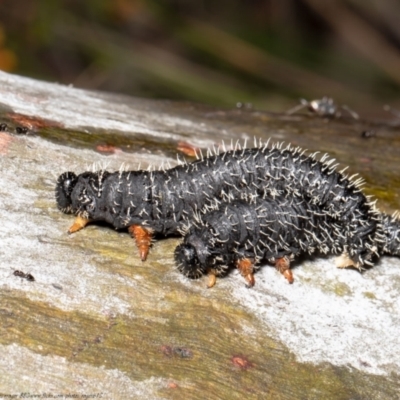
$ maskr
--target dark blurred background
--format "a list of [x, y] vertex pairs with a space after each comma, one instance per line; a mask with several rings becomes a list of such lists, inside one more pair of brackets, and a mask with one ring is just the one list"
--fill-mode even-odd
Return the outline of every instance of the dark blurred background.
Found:
[[257, 109], [283, 111], [295, 105], [300, 97], [310, 100], [327, 95], [365, 116], [384, 116], [383, 104], [388, 104], [400, 110], [400, 0], [194, 0], [0, 0], [0, 69], [22, 75], [74, 85], [83, 88], [120, 92], [135, 96], [187, 100], [222, 106], [235, 107], [237, 103], [250, 103]]

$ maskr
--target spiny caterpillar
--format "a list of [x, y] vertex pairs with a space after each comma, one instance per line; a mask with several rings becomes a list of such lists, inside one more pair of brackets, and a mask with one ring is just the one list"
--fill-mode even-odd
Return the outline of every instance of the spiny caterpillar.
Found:
[[159, 171], [129, 171], [109, 172], [104, 170], [83, 173], [78, 176], [72, 172], [63, 173], [58, 179], [56, 187], [56, 197], [59, 208], [66, 213], [73, 213], [78, 216], [68, 232], [72, 234], [92, 221], [106, 221], [118, 229], [127, 228], [136, 240], [142, 260], [146, 260], [153, 233], [164, 235], [177, 234], [186, 221], [191, 221], [195, 213], [217, 202], [223, 203], [236, 198], [266, 197], [285, 192], [290, 196], [298, 197], [320, 208], [321, 212], [338, 224], [344, 237], [349, 258], [348, 264], [361, 268], [364, 264], [372, 265], [372, 258], [377, 252], [377, 243], [384, 238], [379, 235], [380, 223], [377, 211], [362, 193], [359, 187], [362, 180], [356, 181], [335, 170], [334, 160], [327, 160], [327, 154], [319, 162], [314, 154], [306, 156], [301, 149], [276, 145], [270, 148], [260, 143], [257, 148], [245, 149], [238, 148], [221, 154], [211, 154], [194, 162]]
[[[286, 193], [275, 198], [254, 198], [250, 201], [236, 200], [223, 205], [216, 210], [203, 215], [199, 214], [188, 226], [183, 241], [175, 250], [175, 258], [179, 271], [189, 278], [196, 279], [208, 272], [210, 278], [208, 286], [212, 287], [216, 281], [216, 276], [225, 275], [229, 267], [236, 266], [247, 282], [247, 286], [253, 286], [255, 281], [253, 274], [258, 268], [261, 261], [266, 260], [271, 263], [292, 283], [294, 279], [290, 267], [291, 261], [301, 254], [318, 252], [324, 254], [342, 254], [337, 260], [337, 267], [344, 267], [348, 266], [347, 253], [347, 239], [342, 233], [342, 227], [336, 223], [334, 219], [322, 211], [320, 207], [297, 196], [291, 196]], [[379, 236], [377, 254], [400, 255], [400, 217], [380, 214], [382, 231], [375, 234]], [[381, 240], [382, 232], [385, 239]]]

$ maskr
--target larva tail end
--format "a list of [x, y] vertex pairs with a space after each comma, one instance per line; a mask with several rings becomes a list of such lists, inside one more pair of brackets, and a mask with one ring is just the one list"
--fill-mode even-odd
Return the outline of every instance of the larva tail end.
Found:
[[383, 216], [382, 221], [384, 240], [382, 251], [385, 255], [386, 254], [399, 257], [400, 255], [400, 213], [396, 211], [392, 216], [386, 215]]
[[72, 207], [72, 203], [71, 196], [73, 189], [75, 186], [77, 181], [77, 177], [75, 173], [71, 172], [65, 172], [59, 176], [56, 186], [55, 191], [56, 199], [58, 207], [62, 212], [67, 213], [73, 213]]

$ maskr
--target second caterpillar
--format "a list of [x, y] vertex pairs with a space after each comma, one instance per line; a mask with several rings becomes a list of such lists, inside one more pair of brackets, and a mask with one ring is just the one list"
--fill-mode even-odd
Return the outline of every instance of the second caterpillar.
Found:
[[[225, 275], [230, 267], [237, 267], [249, 286], [253, 286], [255, 282], [254, 274], [263, 260], [271, 262], [286, 278], [291, 284], [294, 280], [290, 265], [297, 255], [314, 253], [339, 255], [336, 263], [338, 267], [345, 267], [349, 264], [347, 258], [347, 240], [343, 234], [341, 225], [315, 205], [299, 197], [294, 197], [287, 194], [272, 198], [254, 198], [249, 202], [238, 200], [225, 204], [212, 212], [200, 215], [188, 225], [183, 242], [175, 249], [175, 258], [179, 271], [189, 278], [198, 278], [207, 273], [209, 274], [209, 288], [215, 284], [217, 276]], [[381, 213], [379, 217], [381, 229], [379, 240], [375, 241], [378, 255], [386, 254], [400, 256], [400, 218], [395, 214], [391, 216]]]

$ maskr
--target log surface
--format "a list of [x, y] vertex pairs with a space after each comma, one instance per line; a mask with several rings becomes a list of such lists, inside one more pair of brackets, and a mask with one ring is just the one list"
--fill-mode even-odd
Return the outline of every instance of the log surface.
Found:
[[[176, 164], [176, 153], [187, 144], [203, 149], [257, 138], [288, 143], [323, 154], [327, 152], [352, 174], [357, 173], [366, 179], [365, 193], [377, 197], [377, 207], [389, 213], [400, 207], [400, 120], [374, 121], [341, 118], [328, 120], [304, 113], [296, 115], [273, 114], [256, 110], [217, 109], [195, 104], [147, 100], [89, 91], [29, 79], [0, 72], [0, 124], [6, 124], [6, 130], [0, 133], [0, 238], [1, 242], [0, 273], [0, 399], [22, 394], [89, 398], [136, 399], [400, 399], [400, 259], [383, 257], [377, 265], [361, 274], [357, 271], [335, 269], [333, 258], [304, 258], [292, 269], [296, 280], [292, 286], [272, 267], [264, 266], [256, 275], [256, 286], [248, 290], [237, 271], [218, 281], [214, 288], [206, 289], [206, 279], [189, 280], [179, 274], [174, 265], [173, 252], [180, 238], [169, 238], [155, 242], [145, 263], [140, 260], [128, 232], [117, 232], [105, 225], [91, 225], [71, 236], [66, 233], [74, 218], [57, 210], [54, 195], [55, 181], [60, 173], [70, 170], [80, 173], [97, 163], [115, 171], [124, 162], [134, 169]], [[36, 279], [32, 282], [14, 275], [15, 269], [31, 274]]]

